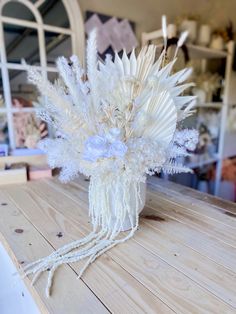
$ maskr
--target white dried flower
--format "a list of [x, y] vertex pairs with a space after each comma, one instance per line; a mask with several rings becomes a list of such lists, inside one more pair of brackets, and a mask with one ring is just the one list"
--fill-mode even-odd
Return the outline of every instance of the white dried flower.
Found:
[[[186, 156], [189, 150], [194, 149], [197, 139], [197, 133], [192, 130], [178, 131], [178, 122], [186, 117], [191, 113], [193, 97], [181, 95], [190, 84], [182, 84], [188, 77], [191, 71], [184, 70], [172, 75], [172, 70], [176, 59], [165, 65], [165, 49], [155, 63], [156, 47], [152, 45], [141, 49], [137, 57], [133, 50], [129, 58], [124, 51], [122, 59], [116, 54], [114, 62], [108, 57], [104, 63], [98, 61], [96, 50], [96, 36], [94, 32], [89, 37], [87, 52], [87, 74], [81, 67], [77, 57], [71, 56], [69, 64], [65, 58], [59, 58], [56, 63], [60, 73], [60, 80], [54, 84], [44, 80], [43, 76], [32, 68], [29, 69], [29, 78], [47, 98], [40, 113], [40, 117], [53, 126], [60, 133], [59, 137], [42, 141], [39, 146], [48, 153], [49, 166], [61, 168], [60, 179], [64, 182], [73, 179], [80, 173], [91, 177], [89, 189], [89, 211], [94, 230], [89, 236], [60, 249], [51, 255], [32, 264], [28, 269], [27, 274], [33, 273], [36, 277], [45, 269], [50, 268], [47, 290], [49, 296], [53, 273], [60, 264], [78, 261], [88, 256], [88, 260], [79, 275], [80, 277], [90, 263], [107, 250], [133, 236], [138, 227], [138, 212], [140, 196], [140, 183], [145, 181], [147, 174], [163, 171], [167, 173], [183, 172], [190, 171], [177, 161], [178, 156]], [[131, 220], [131, 232], [124, 237], [118, 237], [126, 217]], [[166, 35], [166, 21], [164, 17], [163, 22], [165, 37]], [[111, 223], [113, 214], [115, 224]], [[134, 197], [134, 203], [129, 200]]]

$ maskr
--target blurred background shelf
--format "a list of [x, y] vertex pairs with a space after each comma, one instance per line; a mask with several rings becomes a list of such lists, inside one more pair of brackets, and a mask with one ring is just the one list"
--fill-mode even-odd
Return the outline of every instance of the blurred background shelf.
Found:
[[223, 58], [227, 58], [228, 54], [228, 51], [223, 51], [210, 48], [197, 45], [189, 44], [187, 44], [187, 47], [189, 51], [190, 57], [192, 59], [214, 59]]
[[[222, 79], [222, 85], [224, 88], [223, 102], [212, 102], [200, 103], [196, 105], [196, 109], [218, 109], [220, 116], [219, 125], [215, 125], [219, 130], [217, 138], [217, 148], [216, 155], [212, 157], [207, 157], [205, 161], [200, 154], [198, 162], [190, 162], [187, 166], [193, 169], [200, 168], [213, 163], [216, 163], [214, 194], [219, 195], [222, 173], [223, 159], [226, 157], [230, 157], [236, 155], [236, 145], [234, 136], [226, 138], [226, 134], [228, 114], [229, 107], [231, 106], [230, 95], [230, 88], [232, 72], [232, 68], [234, 55], [234, 41], [230, 40], [225, 47], [226, 50], [219, 50], [197, 45], [196, 44], [188, 43], [183, 48], [184, 61], [186, 62], [190, 60], [199, 59], [201, 67], [201, 72], [202, 74], [206, 73], [208, 62], [215, 59], [224, 59], [224, 75]], [[150, 43], [161, 40], [163, 35], [162, 30], [158, 30], [148, 33], [142, 33], [142, 44], [143, 46]], [[162, 52], [163, 44], [158, 44], [157, 47], [158, 52]], [[200, 110], [196, 110], [196, 115]], [[177, 40], [174, 45], [175, 47]]]
[[47, 156], [44, 154], [37, 154], [35, 155], [28, 155], [16, 156], [12, 156], [0, 157], [0, 165], [12, 164], [17, 163], [21, 163], [23, 162], [28, 164], [29, 165], [34, 165], [32, 166], [38, 165], [42, 165], [47, 164]]
[[221, 109], [223, 105], [223, 102], [209, 102], [205, 103], [198, 103], [196, 104], [196, 108], [215, 109]]
[[186, 166], [189, 168], [194, 169], [208, 165], [209, 165], [218, 161], [219, 157], [216, 155], [212, 157], [208, 156], [203, 156], [199, 155], [196, 161], [192, 161], [188, 163], [186, 163]]

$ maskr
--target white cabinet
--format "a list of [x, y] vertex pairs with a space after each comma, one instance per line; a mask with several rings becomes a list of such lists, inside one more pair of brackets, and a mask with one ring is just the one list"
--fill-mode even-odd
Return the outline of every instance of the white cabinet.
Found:
[[28, 291], [23, 281], [19, 275], [16, 275], [17, 270], [9, 256], [4, 248], [0, 243], [0, 305], [0, 314], [40, 314], [39, 310], [32, 297]]

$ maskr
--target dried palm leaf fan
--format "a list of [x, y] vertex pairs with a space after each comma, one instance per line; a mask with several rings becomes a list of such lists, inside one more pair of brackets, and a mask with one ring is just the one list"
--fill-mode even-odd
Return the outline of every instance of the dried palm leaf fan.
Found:
[[[77, 58], [73, 55], [69, 61], [62, 57], [57, 60], [57, 66], [61, 77], [54, 85], [44, 79], [39, 72], [29, 67], [29, 80], [36, 85], [41, 93], [47, 97], [47, 102], [38, 113], [39, 117], [60, 132], [60, 138], [48, 139], [42, 141], [39, 146], [47, 152], [49, 165], [53, 168], [58, 166], [62, 169], [59, 177], [64, 183], [76, 177], [80, 173], [90, 177], [89, 194], [89, 213], [94, 230], [85, 238], [75, 241], [61, 248], [50, 255], [28, 265], [24, 269], [25, 275], [34, 274], [33, 283], [45, 271], [50, 269], [47, 282], [46, 293], [49, 297], [54, 273], [59, 266], [63, 264], [86, 260], [84, 267], [80, 270], [80, 278], [88, 266], [99, 256], [116, 245], [125, 241], [132, 237], [137, 229], [139, 220], [139, 212], [143, 205], [142, 187], [146, 180], [146, 175], [162, 171], [169, 173], [190, 171], [176, 161], [177, 156], [186, 156], [192, 148], [194, 150], [197, 140], [197, 132], [193, 130], [178, 130], [179, 122], [190, 114], [194, 103], [194, 97], [188, 96], [179, 96], [190, 84], [183, 84], [191, 72], [190, 68], [171, 74], [176, 58], [165, 66], [165, 58], [167, 38], [166, 33], [166, 20], [164, 16], [163, 20], [164, 50], [158, 60], [154, 62], [156, 47], [152, 45], [142, 48], [137, 57], [133, 50], [129, 58], [124, 51], [121, 59], [116, 53], [114, 63], [108, 56], [104, 63], [98, 61], [97, 56], [95, 31], [90, 34], [87, 47], [87, 74], [81, 67]], [[176, 54], [186, 38], [185, 32], [178, 41]], [[129, 233], [121, 232], [129, 228]]]

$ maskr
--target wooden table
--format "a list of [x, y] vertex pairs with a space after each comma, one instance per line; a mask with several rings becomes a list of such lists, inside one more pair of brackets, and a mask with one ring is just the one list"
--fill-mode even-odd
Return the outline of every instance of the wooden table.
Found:
[[[65, 314], [82, 313], [161, 313], [236, 313], [236, 205], [157, 178], [149, 180], [146, 206], [140, 222], [140, 227], [133, 239], [114, 248], [95, 261], [83, 276], [81, 281], [76, 278], [82, 264], [77, 263], [60, 267], [55, 274], [52, 297], [48, 299], [45, 296], [46, 273], [41, 277], [34, 287], [30, 287], [30, 278], [26, 278], [25, 281], [39, 308], [41, 313]], [[18, 268], [26, 264], [50, 253], [63, 245], [88, 233], [91, 228], [87, 214], [88, 205], [87, 190], [88, 182], [82, 179], [64, 186], [54, 179], [18, 185], [5, 186], [0, 188], [0, 239]]]

